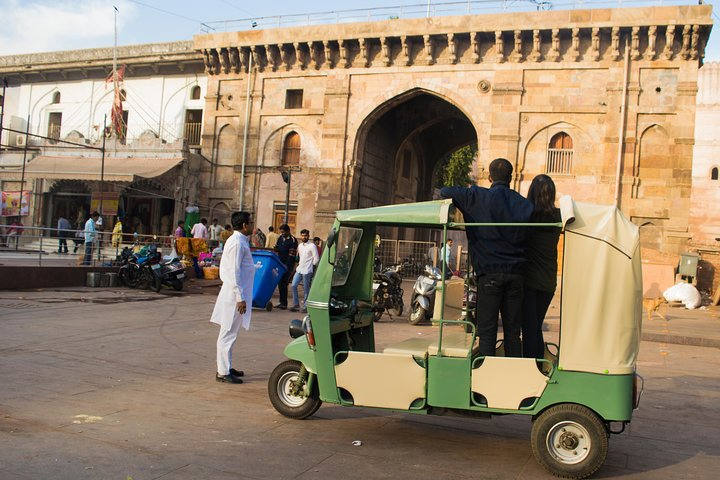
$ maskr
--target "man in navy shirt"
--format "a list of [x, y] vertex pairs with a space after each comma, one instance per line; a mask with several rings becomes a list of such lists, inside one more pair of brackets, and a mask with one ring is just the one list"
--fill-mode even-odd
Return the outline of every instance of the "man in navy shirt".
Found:
[[[479, 338], [480, 354], [484, 356], [494, 356], [498, 325], [498, 312], [502, 317], [505, 357], [522, 357], [522, 349], [520, 340], [521, 326], [521, 308], [523, 296], [523, 267], [526, 260], [523, 247], [525, 232], [523, 227], [494, 226], [490, 227], [465, 227], [474, 268], [477, 279], [477, 309], [476, 313], [477, 331]], [[533, 210], [532, 204], [518, 193], [509, 188], [513, 170], [512, 164], [507, 159], [499, 158], [491, 162], [489, 168], [489, 179], [492, 184], [490, 188], [476, 187], [444, 187], [440, 192], [442, 197], [452, 199], [454, 204], [463, 214], [465, 223], [529, 223]]]
[[278, 285], [279, 299], [279, 304], [275, 307], [281, 309], [286, 309], [288, 304], [288, 285], [294, 274], [294, 270], [297, 257], [297, 252], [298, 244], [297, 240], [290, 232], [290, 228], [287, 224], [283, 224], [279, 228], [281, 234], [274, 248], [280, 259], [286, 267], [286, 272], [281, 278]]

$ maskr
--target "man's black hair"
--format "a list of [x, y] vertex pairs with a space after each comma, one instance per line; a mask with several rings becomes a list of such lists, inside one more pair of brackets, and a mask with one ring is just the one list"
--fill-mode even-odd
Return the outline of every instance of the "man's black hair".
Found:
[[203, 219], [202, 217], [200, 221], [202, 224], [206, 224], [207, 223], [207, 219], [203, 217]]
[[96, 211], [94, 211], [91, 213], [91, 217], [98, 217], [100, 216], [98, 212]]
[[273, 232], [274, 231], [274, 227], [273, 226], [269, 226], [268, 229], [269, 232]]
[[310, 233], [308, 229], [302, 229], [300, 232], [301, 236], [303, 234], [308, 234], [309, 236], [309, 232]]
[[244, 224], [249, 224], [250, 222], [251, 216], [249, 212], [241, 211], [239, 212], [234, 212], [231, 217], [231, 223], [234, 230], [241, 230]]
[[288, 224], [281, 224], [279, 228], [280, 231], [290, 231], [290, 228]]
[[493, 182], [498, 181], [509, 183], [512, 178], [513, 168], [511, 163], [507, 159], [503, 158], [496, 158], [490, 163], [489, 168], [489, 175]]
[[177, 224], [179, 226], [184, 225], [185, 221], [184, 223], [184, 220], [179, 220]]

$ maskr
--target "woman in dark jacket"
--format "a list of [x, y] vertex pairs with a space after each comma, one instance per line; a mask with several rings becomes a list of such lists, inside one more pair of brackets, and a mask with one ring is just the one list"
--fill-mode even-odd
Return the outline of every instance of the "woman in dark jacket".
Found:
[[[526, 253], [528, 262], [526, 268], [522, 314], [522, 332], [523, 356], [527, 358], [543, 358], [545, 347], [542, 331], [543, 322], [557, 286], [557, 247], [561, 230], [557, 227], [529, 227], [526, 234]], [[527, 198], [534, 206], [534, 212], [531, 221], [535, 223], [555, 223], [561, 221], [560, 210], [555, 207], [556, 188], [553, 181], [549, 176], [542, 174], [535, 177], [529, 188]]]

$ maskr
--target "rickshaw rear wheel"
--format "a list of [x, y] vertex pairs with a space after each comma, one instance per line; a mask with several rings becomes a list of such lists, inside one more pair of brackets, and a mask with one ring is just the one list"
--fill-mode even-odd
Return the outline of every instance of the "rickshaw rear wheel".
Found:
[[[311, 392], [306, 396], [293, 395], [291, 391], [301, 379], [300, 376], [302, 367], [302, 363], [294, 360], [288, 360], [278, 365], [273, 371], [270, 376], [268, 384], [268, 394], [273, 407], [281, 414], [287, 417], [295, 419], [304, 419], [311, 416], [318, 410], [322, 403], [319, 397], [319, 392], [317, 382], [313, 383]], [[301, 387], [305, 388], [305, 384]]]
[[551, 407], [538, 416], [532, 426], [531, 442], [534, 455], [539, 463], [552, 474], [560, 477], [578, 479], [587, 478], [597, 471], [604, 463], [608, 452], [608, 432], [605, 424], [599, 416], [585, 406], [574, 404], [562, 404]]

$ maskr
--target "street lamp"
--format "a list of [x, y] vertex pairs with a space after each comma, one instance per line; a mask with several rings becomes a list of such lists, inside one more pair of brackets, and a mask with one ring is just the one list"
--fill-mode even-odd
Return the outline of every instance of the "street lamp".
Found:
[[285, 209], [284, 214], [284, 219], [283, 223], [288, 225], [289, 207], [290, 192], [291, 182], [291, 175], [292, 169], [282, 170], [281, 174], [283, 181], [287, 184], [286, 189]]

